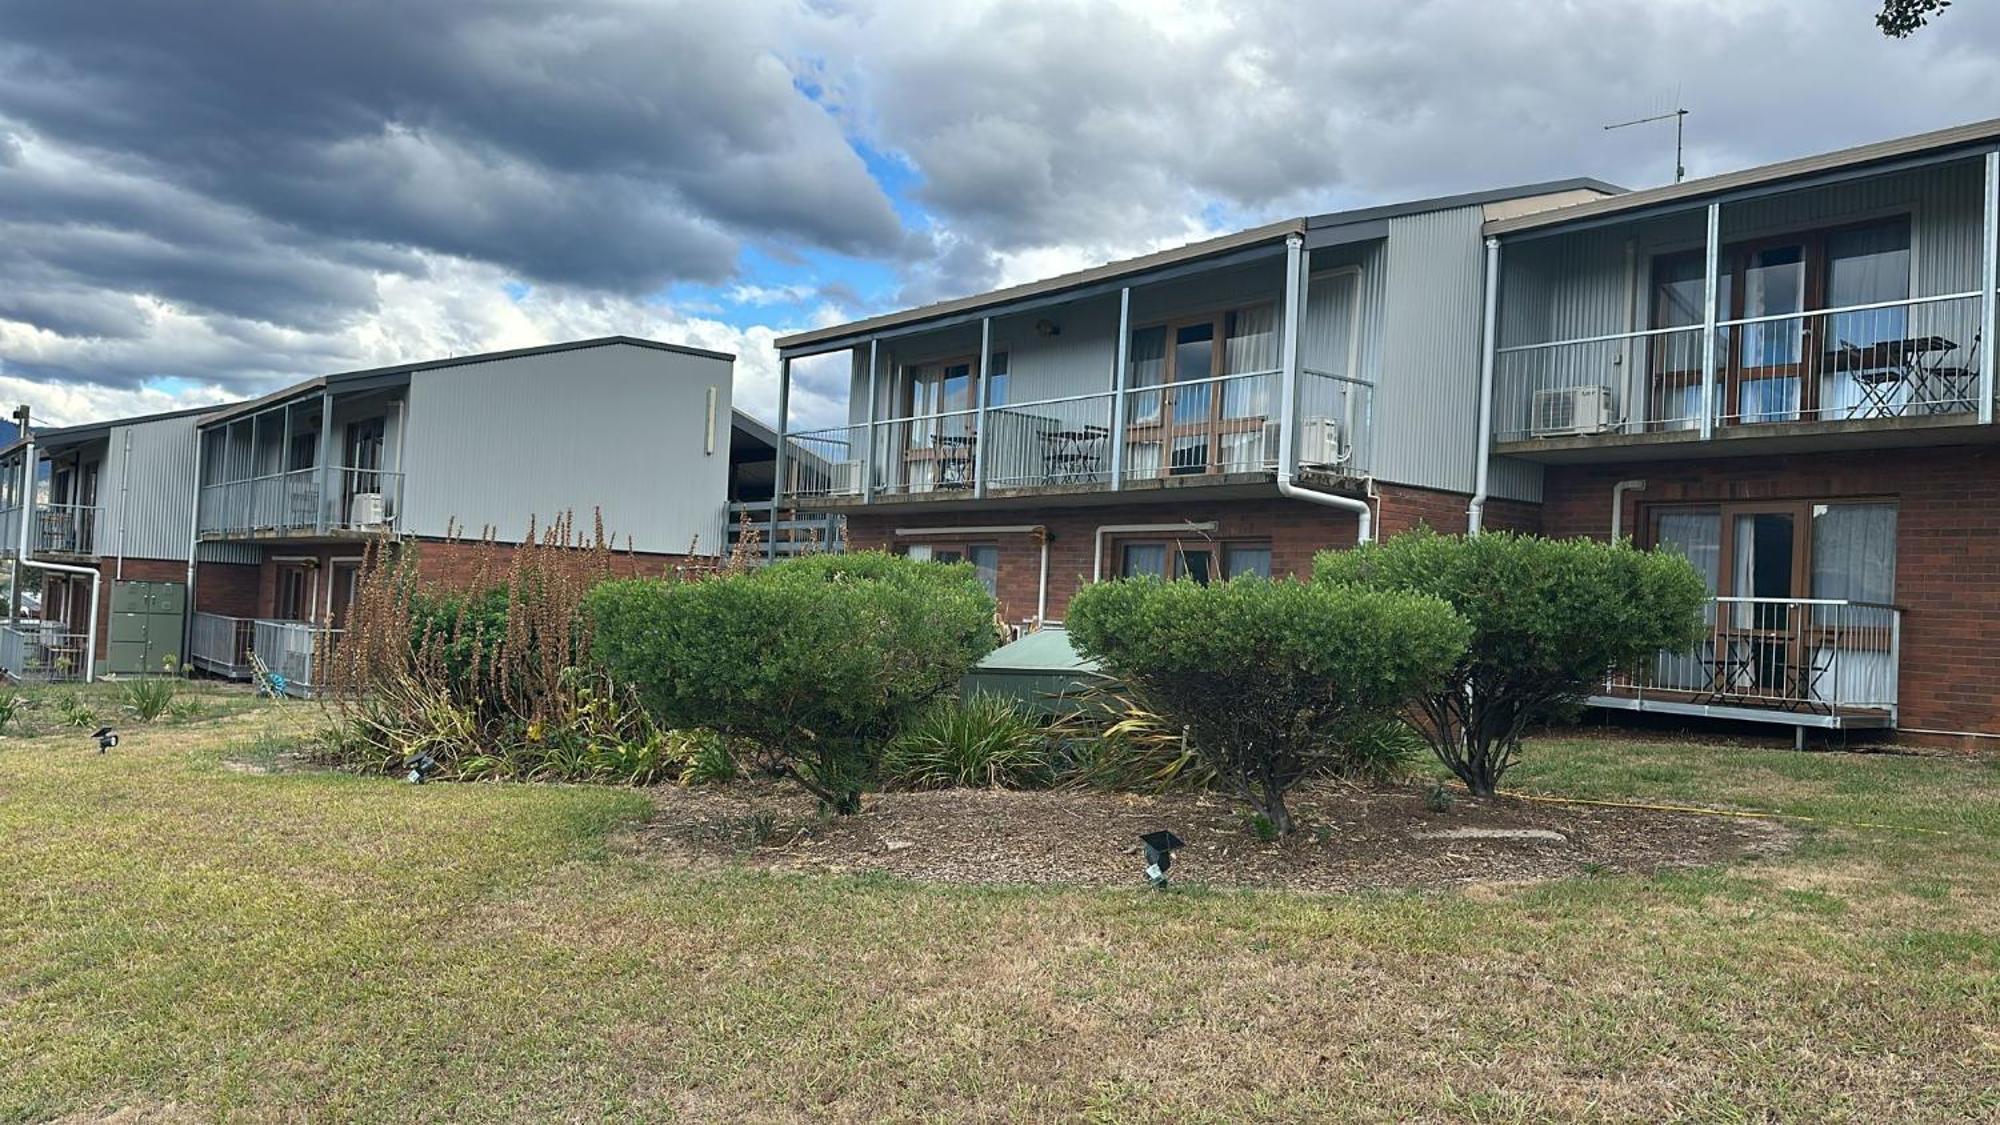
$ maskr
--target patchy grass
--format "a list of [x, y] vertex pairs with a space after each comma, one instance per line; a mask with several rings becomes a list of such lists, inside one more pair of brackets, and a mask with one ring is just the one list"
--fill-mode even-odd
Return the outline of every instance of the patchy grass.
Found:
[[269, 708], [178, 727], [139, 727], [103, 758], [64, 735], [0, 743], [0, 1120], [111, 1114], [260, 1119], [789, 1119], [1386, 1120], [1968, 1120], [2000, 1115], [2000, 777], [1992, 764], [1560, 739], [1534, 745], [1520, 785], [1561, 795], [1766, 808], [1819, 818], [1802, 850], [1770, 864], [1458, 891], [1311, 896], [1245, 891], [1064, 890], [913, 885], [880, 877], [778, 876], [735, 865], [676, 866], [622, 842], [650, 802], [634, 791], [557, 786], [407, 785], [367, 777], [226, 769], [250, 748], [275, 756], [299, 709]]
[[[66, 684], [6, 685], [1, 690], [18, 698], [18, 707], [10, 721], [0, 728], [0, 746], [8, 740], [68, 734], [79, 738], [102, 724], [122, 729], [141, 724], [151, 727], [207, 722], [252, 712], [267, 706], [247, 685], [208, 680], [176, 680], [172, 701], [152, 720], [144, 720], [135, 710], [127, 690], [133, 679]], [[167, 682], [149, 679], [148, 684]]]

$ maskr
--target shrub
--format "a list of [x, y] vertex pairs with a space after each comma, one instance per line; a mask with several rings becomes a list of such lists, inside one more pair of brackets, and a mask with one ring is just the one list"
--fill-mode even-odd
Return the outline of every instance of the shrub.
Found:
[[1077, 706], [1059, 716], [1050, 727], [1051, 738], [1060, 749], [1066, 784], [1113, 790], [1154, 793], [1212, 788], [1217, 775], [1191, 750], [1186, 730], [1141, 699], [1128, 685], [1108, 684], [1096, 686], [1076, 698]]
[[1315, 580], [1324, 585], [1432, 595], [1450, 603], [1472, 624], [1472, 643], [1447, 676], [1418, 702], [1418, 726], [1438, 758], [1478, 796], [1490, 796], [1519, 755], [1521, 734], [1528, 726], [1574, 709], [1609, 672], [1633, 669], [1663, 649], [1682, 650], [1698, 640], [1706, 591], [1702, 576], [1680, 555], [1582, 539], [1560, 541], [1502, 533], [1450, 538], [1423, 531], [1349, 551], [1324, 552], [1316, 558]]
[[1228, 789], [1268, 820], [1280, 836], [1295, 830], [1284, 796], [1300, 779], [1339, 763], [1343, 740], [1361, 726], [1393, 716], [1414, 697], [1431, 689], [1463, 652], [1469, 633], [1464, 620], [1438, 599], [1416, 595], [1250, 578], [1209, 585], [1144, 579], [1087, 586], [1071, 603], [1067, 626], [1081, 649], [1133, 686], [1165, 717], [1186, 729], [1191, 748]]
[[151, 722], [167, 712], [173, 704], [177, 694], [178, 682], [171, 677], [133, 679], [123, 683], [119, 692], [123, 703], [140, 721]]
[[969, 566], [917, 562], [878, 553], [802, 557], [746, 573], [690, 582], [635, 580], [604, 583], [588, 597], [598, 658], [614, 679], [635, 685], [642, 702], [664, 725], [707, 728], [754, 742], [835, 813], [858, 812], [860, 793], [884, 745], [930, 701], [954, 687], [972, 664], [995, 644], [992, 601]]
[[6, 689], [0, 691], [0, 732], [2, 732], [26, 711], [30, 705], [27, 694], [17, 690]]
[[889, 744], [883, 761], [883, 778], [886, 783], [912, 789], [959, 787], [1027, 788], [1048, 784], [1052, 771], [1047, 735], [1039, 721], [1008, 698], [980, 692], [963, 701], [948, 698], [936, 701]]
[[61, 722], [68, 726], [80, 728], [98, 726], [98, 719], [94, 711], [80, 693], [72, 690], [58, 695], [56, 699], [56, 709], [60, 717]]

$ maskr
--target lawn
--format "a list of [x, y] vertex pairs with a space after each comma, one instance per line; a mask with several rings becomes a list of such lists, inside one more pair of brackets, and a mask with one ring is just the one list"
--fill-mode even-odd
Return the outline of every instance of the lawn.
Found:
[[293, 704], [125, 729], [125, 745], [101, 757], [72, 729], [0, 740], [0, 1118], [602, 1119], [1571, 1120], [1969, 1120], [2000, 1116], [2000, 770], [1993, 763], [1565, 738], [1536, 741], [1518, 785], [1540, 793], [1778, 811], [1814, 820], [1786, 858], [1735, 867], [1438, 892], [1296, 895], [1258, 891], [1063, 890], [915, 885], [878, 877], [775, 875], [725, 863], [690, 869], [629, 845], [627, 828], [652, 807], [638, 792], [546, 785], [430, 785], [301, 772], [255, 773], [313, 714]]

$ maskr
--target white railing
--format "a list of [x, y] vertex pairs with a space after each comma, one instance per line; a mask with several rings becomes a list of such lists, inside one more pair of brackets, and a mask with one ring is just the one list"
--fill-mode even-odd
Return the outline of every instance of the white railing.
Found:
[[88, 639], [85, 634], [72, 632], [65, 623], [52, 621], [25, 621], [0, 626], [0, 669], [16, 682], [72, 682], [86, 680], [88, 668]]
[[288, 695], [309, 697], [325, 686], [320, 676], [328, 665], [332, 646], [341, 631], [304, 623], [258, 619], [253, 624], [252, 650]]
[[973, 489], [977, 455], [977, 410], [960, 410], [877, 421], [873, 426], [874, 471], [873, 484], [878, 494], [897, 495]]
[[1204, 378], [1127, 391], [1124, 473], [1127, 481], [1260, 471], [1276, 467], [1282, 414], [1280, 371], [1265, 371]]
[[1840, 599], [1717, 597], [1707, 609], [1707, 636], [1689, 652], [1659, 654], [1649, 665], [1631, 673], [1614, 676], [1605, 684], [1608, 695], [1650, 695], [1702, 703], [1829, 715], [1860, 710], [1895, 713], [1898, 703], [1901, 610], [1893, 605]]
[[398, 527], [404, 479], [403, 473], [371, 469], [342, 467], [334, 470], [332, 478], [338, 505], [328, 516], [328, 527], [356, 531], [393, 531]]
[[[1981, 304], [1976, 291], [1717, 321], [1715, 340], [1715, 381], [1708, 409], [1714, 425], [1732, 426], [1787, 422], [1827, 422], [1973, 413], [1977, 407]], [[1699, 430], [1702, 422], [1705, 330], [1700, 324], [1500, 347], [1495, 351], [1494, 434], [1501, 441], [1596, 434]]]
[[1012, 489], [1101, 484], [1110, 480], [1111, 430], [1115, 397], [1110, 391], [1093, 394], [1061, 397], [989, 408], [985, 422], [985, 479], [988, 489]]
[[404, 478], [401, 472], [343, 467], [333, 469], [330, 475], [335, 507], [322, 509], [321, 471], [316, 467], [203, 486], [200, 491], [199, 528], [209, 534], [245, 534], [318, 531], [322, 527], [339, 530], [394, 530], [399, 520]]
[[202, 612], [193, 614], [189, 658], [190, 665], [214, 674], [237, 679], [248, 678], [252, 671], [250, 657], [254, 642], [254, 620]]
[[866, 430], [865, 423], [787, 434], [786, 470], [789, 486], [785, 490], [786, 495], [798, 497], [856, 496], [862, 494]]
[[1372, 400], [1373, 385], [1367, 381], [1306, 368], [1300, 375], [1298, 411], [1297, 460], [1300, 469], [1349, 476], [1365, 475], [1371, 468]]
[[99, 509], [93, 505], [57, 504], [40, 504], [35, 507], [32, 525], [31, 550], [41, 553], [88, 555], [95, 553], [95, 530], [99, 520]]
[[762, 538], [762, 546], [757, 553], [759, 558], [770, 557], [783, 558], [812, 553], [837, 552], [842, 549], [842, 516], [828, 512], [800, 512], [788, 507], [777, 509], [775, 525], [773, 519], [774, 504], [770, 501], [728, 503], [719, 542], [725, 555], [733, 555], [743, 536], [746, 516], [749, 528]]

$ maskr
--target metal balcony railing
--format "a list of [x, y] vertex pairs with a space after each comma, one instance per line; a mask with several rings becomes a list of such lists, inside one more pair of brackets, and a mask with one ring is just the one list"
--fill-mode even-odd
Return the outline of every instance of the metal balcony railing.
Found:
[[323, 506], [320, 469], [308, 468], [241, 480], [204, 485], [200, 491], [199, 528], [204, 534], [254, 534], [314, 532], [322, 527], [337, 530], [397, 530], [403, 489], [403, 473], [342, 467], [330, 472], [333, 504]]
[[1707, 636], [1689, 652], [1662, 652], [1645, 668], [1611, 677], [1604, 688], [1609, 696], [1652, 696], [1666, 700], [1830, 716], [1859, 711], [1883, 712], [1893, 719], [1898, 704], [1901, 627], [1901, 610], [1893, 605], [1842, 599], [1719, 597], [1710, 600]]
[[1697, 430], [1702, 426], [1704, 396], [1712, 427], [1731, 427], [1794, 422], [1837, 422], [1975, 413], [1978, 409], [1981, 300], [1976, 291], [1718, 321], [1715, 334], [1713, 390], [1704, 395], [1705, 328], [1697, 324], [1502, 347], [1495, 350], [1494, 431], [1497, 440]]
[[38, 553], [82, 555], [93, 555], [96, 549], [95, 533], [99, 520], [99, 509], [93, 505], [57, 504], [43, 504], [35, 506], [31, 528], [31, 549]]
[[86, 634], [74, 632], [66, 623], [55, 621], [24, 621], [12, 624], [0, 624], [0, 670], [16, 682], [78, 682], [88, 678], [88, 639]]

